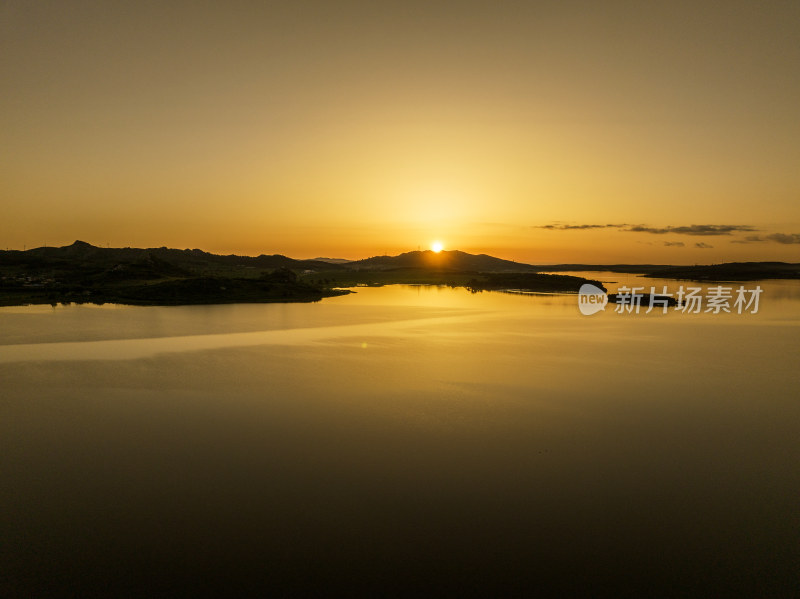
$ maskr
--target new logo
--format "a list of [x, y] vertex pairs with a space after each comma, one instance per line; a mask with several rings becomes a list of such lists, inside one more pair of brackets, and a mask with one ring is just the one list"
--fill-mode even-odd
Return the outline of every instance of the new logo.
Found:
[[578, 296], [578, 301], [580, 312], [585, 315], [591, 315], [603, 310], [608, 302], [608, 297], [605, 291], [590, 283], [581, 285]]

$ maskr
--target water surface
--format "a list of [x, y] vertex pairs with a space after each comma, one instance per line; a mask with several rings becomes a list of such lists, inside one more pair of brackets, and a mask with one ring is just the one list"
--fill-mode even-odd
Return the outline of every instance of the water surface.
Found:
[[[316, 303], [172, 307], [74, 306], [0, 308], [0, 430], [3, 484], [0, 523], [5, 593], [149, 596], [204, 591], [297, 593], [334, 590], [482, 595], [514, 590], [530, 594], [547, 589], [589, 596], [673, 596], [790, 595], [797, 589], [800, 479], [800, 410], [797, 403], [800, 289], [796, 281], [764, 282], [759, 314], [579, 314], [575, 295], [530, 296], [430, 287], [359, 288], [357, 293]], [[610, 282], [630, 275], [592, 273]]]

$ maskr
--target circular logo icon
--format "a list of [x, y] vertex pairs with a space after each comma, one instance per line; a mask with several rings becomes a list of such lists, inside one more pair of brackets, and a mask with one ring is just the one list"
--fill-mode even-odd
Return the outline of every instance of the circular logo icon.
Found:
[[608, 297], [605, 291], [590, 283], [581, 285], [578, 296], [578, 301], [580, 312], [584, 315], [591, 315], [604, 310], [608, 302]]

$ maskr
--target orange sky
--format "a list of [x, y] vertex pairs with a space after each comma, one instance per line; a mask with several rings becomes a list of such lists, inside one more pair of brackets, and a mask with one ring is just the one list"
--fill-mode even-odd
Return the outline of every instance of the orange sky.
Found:
[[446, 247], [531, 262], [630, 262], [685, 263], [767, 259], [800, 261], [800, 79], [800, 4], [787, 2], [296, 2], [9, 2], [0, 3], [0, 199], [0, 246], [13, 248], [68, 244], [78, 238], [98, 245], [196, 247], [216, 252], [357, 258], [424, 248], [440, 238]]

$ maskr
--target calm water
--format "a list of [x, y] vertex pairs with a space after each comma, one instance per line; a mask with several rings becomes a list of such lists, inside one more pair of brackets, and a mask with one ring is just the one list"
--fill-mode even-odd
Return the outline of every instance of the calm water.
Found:
[[[0, 545], [3, 596], [153, 596], [208, 592], [262, 595], [333, 593], [492, 595], [511, 590], [533, 595], [546, 590], [588, 596], [795, 596], [800, 584], [800, 367], [800, 284], [796, 281], [759, 283], [764, 290], [758, 314], [604, 314], [580, 316], [576, 296], [469, 293], [461, 289], [391, 286], [308, 304], [165, 307], [81, 306], [1, 308], [0, 313]], [[629, 287], [637, 276], [590, 273]], [[644, 282], [677, 288], [680, 281]]]

